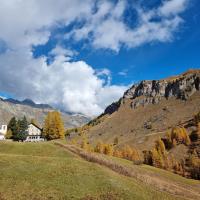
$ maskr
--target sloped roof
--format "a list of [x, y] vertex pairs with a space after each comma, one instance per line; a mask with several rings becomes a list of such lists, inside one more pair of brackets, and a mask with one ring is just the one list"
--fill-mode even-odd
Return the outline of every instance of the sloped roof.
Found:
[[33, 123], [28, 124], [31, 125], [32, 125], [36, 127], [41, 130], [43, 129], [41, 128], [37, 125]]

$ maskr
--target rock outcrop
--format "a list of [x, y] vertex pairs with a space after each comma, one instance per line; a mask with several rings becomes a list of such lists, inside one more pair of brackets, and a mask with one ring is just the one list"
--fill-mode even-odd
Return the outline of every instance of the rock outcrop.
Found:
[[149, 104], [156, 104], [160, 102], [163, 98], [168, 99], [174, 97], [178, 99], [185, 100], [186, 100], [197, 91], [199, 91], [200, 89], [200, 70], [190, 70], [185, 73], [178, 76], [167, 78], [169, 79], [158, 80], [146, 81], [142, 81], [138, 84], [133, 85], [133, 86], [124, 93], [123, 98], [122, 98], [117, 102], [112, 104], [106, 108], [105, 113], [106, 114], [111, 114], [119, 108], [120, 104], [122, 104], [127, 100], [125, 99], [130, 99], [131, 101], [131, 106], [134, 110], [140, 106], [145, 106]]

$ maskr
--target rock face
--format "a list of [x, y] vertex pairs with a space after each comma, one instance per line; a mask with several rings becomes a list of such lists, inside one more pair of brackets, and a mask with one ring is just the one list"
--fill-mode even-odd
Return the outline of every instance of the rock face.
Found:
[[[163, 98], [168, 99], [172, 97], [183, 100], [186, 100], [197, 91], [200, 90], [200, 70], [191, 70], [187, 72], [178, 76], [162, 80], [142, 81], [138, 84], [133, 85], [132, 87], [125, 92], [123, 97], [120, 101], [120, 103], [118, 102], [112, 104], [106, 108], [105, 113], [106, 114], [110, 114], [117, 110], [119, 108], [120, 104], [122, 104], [127, 100], [125, 99], [130, 99], [131, 101], [131, 106], [134, 110], [140, 106], [145, 106], [149, 104], [156, 104], [160, 102]], [[112, 111], [111, 113], [108, 111]]]

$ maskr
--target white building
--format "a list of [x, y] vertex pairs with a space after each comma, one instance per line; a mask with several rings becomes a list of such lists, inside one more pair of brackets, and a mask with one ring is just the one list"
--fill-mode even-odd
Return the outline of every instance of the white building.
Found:
[[5, 140], [5, 136], [7, 132], [7, 125], [3, 125], [1, 126], [0, 127], [0, 140]]
[[26, 142], [35, 142], [44, 141], [44, 138], [42, 136], [42, 129], [36, 125], [32, 123], [28, 125], [28, 135], [25, 141]]

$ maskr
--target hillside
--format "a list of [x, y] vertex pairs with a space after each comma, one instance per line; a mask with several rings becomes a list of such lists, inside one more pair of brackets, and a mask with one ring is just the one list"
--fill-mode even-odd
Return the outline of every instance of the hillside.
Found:
[[119, 141], [119, 146], [121, 145], [128, 144], [136, 147], [141, 150], [150, 149], [153, 147], [155, 139], [165, 134], [167, 129], [183, 123], [191, 119], [196, 113], [200, 111], [200, 70], [190, 70], [180, 75], [171, 77], [161, 80], [143, 81], [133, 86], [124, 93], [123, 97], [116, 102], [107, 107], [102, 115], [89, 123], [88, 137], [91, 143], [94, 143], [99, 140], [106, 142], [113, 143], [114, 138], [117, 137]]
[[[1, 171], [0, 182], [0, 199], [3, 200], [21, 199], [19, 200], [28, 199], [33, 200], [40, 199], [53, 199], [96, 200], [104, 200], [108, 199], [117, 200], [151, 200], [160, 199], [167, 200], [184, 199], [183, 196], [172, 195], [164, 191], [164, 187], [162, 192], [153, 187], [148, 184], [144, 184], [136, 179], [127, 177], [114, 172], [106, 167], [85, 161], [79, 157], [60, 147], [56, 146], [52, 143], [15, 143], [11, 142], [3, 143], [0, 144], [0, 167]], [[181, 177], [177, 179], [177, 175], [172, 174], [168, 177], [170, 183], [174, 178], [174, 184], [183, 185], [196, 195], [199, 193], [195, 192], [198, 187], [198, 182], [187, 180]], [[142, 171], [149, 171], [149, 169], [145, 167]], [[184, 185], [180, 183], [184, 181]], [[158, 174], [160, 172], [156, 169]]]
[[[25, 101], [20, 101], [12, 99], [4, 99], [0, 98], [0, 124], [8, 123], [10, 119], [14, 116], [19, 118], [24, 116], [25, 115], [30, 121], [30, 119], [34, 119], [39, 122], [40, 125], [42, 125], [45, 117], [48, 112], [55, 110], [55, 109], [48, 105], [44, 104], [36, 104], [32, 101], [28, 99], [24, 100]], [[75, 115], [62, 112], [62, 117], [66, 128], [70, 128], [80, 126], [88, 122], [89, 120], [90, 119], [82, 115], [77, 114]]]

